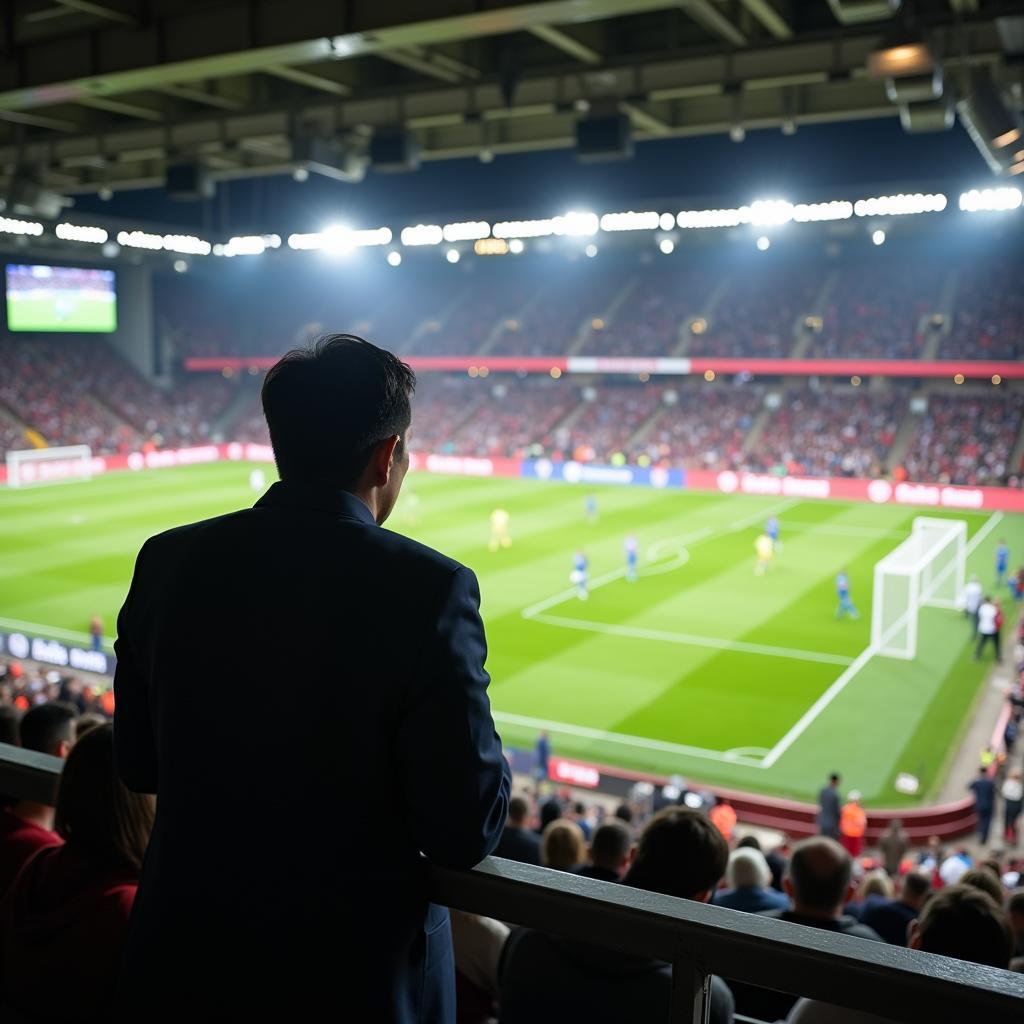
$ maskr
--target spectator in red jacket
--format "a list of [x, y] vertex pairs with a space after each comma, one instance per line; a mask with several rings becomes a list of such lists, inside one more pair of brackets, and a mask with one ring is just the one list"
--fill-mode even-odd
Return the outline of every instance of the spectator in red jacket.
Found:
[[[26, 862], [39, 850], [60, 844], [60, 838], [53, 832], [54, 808], [33, 801], [20, 800], [0, 811], [0, 897], [6, 892]], [[67, 756], [73, 742], [77, 711], [72, 705], [59, 702], [52, 702], [35, 707], [26, 712], [18, 726], [22, 748], [63, 758]]]
[[156, 811], [153, 796], [130, 793], [117, 776], [114, 766], [112, 725], [92, 728], [72, 749], [61, 780], [54, 827], [65, 844], [41, 850], [28, 862], [0, 905], [0, 991], [4, 1009], [19, 1012], [34, 1021], [89, 1021], [110, 1018], [114, 985], [142, 863]]

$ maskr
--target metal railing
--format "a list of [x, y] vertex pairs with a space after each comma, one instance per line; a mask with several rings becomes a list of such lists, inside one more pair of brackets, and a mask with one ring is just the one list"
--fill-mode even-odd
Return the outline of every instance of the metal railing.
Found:
[[[497, 858], [489, 858], [472, 870], [457, 870], [427, 865], [429, 897], [438, 904], [672, 964], [673, 982], [669, 1021], [673, 1024], [702, 1024], [710, 1011], [710, 975], [833, 1003], [909, 1024], [1015, 1024], [1024, 1021], [1024, 975], [729, 910]], [[0, 743], [0, 793], [50, 804], [55, 801], [62, 761]]]

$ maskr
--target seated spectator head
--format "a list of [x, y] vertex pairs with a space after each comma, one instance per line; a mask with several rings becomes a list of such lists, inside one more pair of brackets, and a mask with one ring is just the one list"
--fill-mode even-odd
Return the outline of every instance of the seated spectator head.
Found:
[[615, 808], [614, 817], [624, 822], [628, 825], [632, 823], [634, 819], [633, 809], [626, 803], [621, 803]]
[[514, 796], [509, 800], [508, 817], [508, 823], [509, 827], [518, 828], [525, 828], [530, 812], [530, 805], [528, 800], [521, 796]]
[[972, 886], [986, 893], [1001, 906], [1005, 897], [1005, 892], [1000, 879], [988, 867], [980, 866], [967, 870], [960, 878], [960, 884]]
[[549, 824], [561, 818], [562, 810], [560, 803], [556, 799], [552, 798], [544, 802], [539, 809], [540, 828], [542, 832], [546, 829]]
[[547, 867], [563, 871], [569, 871], [586, 861], [586, 844], [582, 830], [575, 822], [564, 819], [557, 819], [544, 827], [541, 850], [541, 864]]
[[23, 716], [20, 723], [20, 735], [22, 747], [62, 758], [66, 758], [75, 740], [75, 723], [78, 713], [74, 706], [65, 702], [54, 701], [31, 708]]
[[894, 894], [894, 887], [892, 881], [886, 872], [882, 870], [874, 870], [865, 874], [860, 883], [857, 894], [859, 900], [865, 900], [870, 896], [879, 896], [886, 899], [892, 898]]
[[632, 864], [623, 881], [627, 885], [671, 896], [708, 902], [725, 871], [729, 854], [728, 845], [719, 831], [703, 813], [680, 807], [670, 807], [661, 811], [650, 820], [640, 838]]
[[155, 797], [131, 792], [122, 783], [115, 768], [112, 725], [104, 724], [89, 731], [71, 750], [61, 778], [53, 828], [73, 850], [106, 867], [123, 869], [136, 875], [140, 873], [155, 814]]
[[375, 517], [382, 523], [394, 506], [408, 466], [407, 434], [411, 423], [410, 398], [415, 389], [416, 378], [410, 367], [388, 352], [352, 335], [338, 334], [323, 337], [307, 348], [290, 351], [267, 372], [261, 395], [279, 475], [284, 482], [319, 482], [363, 494], [372, 491]]
[[750, 848], [758, 851], [762, 851], [762, 846], [756, 836], [751, 834], [743, 837], [736, 844], [737, 849], [744, 848]]
[[851, 856], [838, 843], [828, 837], [815, 837], [797, 844], [792, 853], [784, 883], [784, 889], [791, 899], [795, 913], [805, 916], [826, 919], [840, 919], [844, 905], [853, 897]]
[[0, 707], [0, 742], [15, 746], [20, 746], [20, 728], [21, 712], [13, 706], [3, 703]]
[[632, 848], [632, 832], [626, 824], [613, 817], [601, 824], [594, 832], [590, 847], [590, 861], [596, 867], [603, 868], [621, 875], [628, 865]]
[[772, 879], [771, 870], [762, 852], [751, 847], [739, 847], [730, 854], [726, 871], [726, 882], [731, 889], [769, 888]]
[[1024, 887], [1013, 892], [1007, 900], [1007, 909], [1011, 926], [1015, 936], [1018, 948], [1024, 947]]
[[920, 911], [931, 895], [932, 888], [930, 879], [926, 873], [922, 871], [914, 870], [907, 873], [902, 880], [902, 886], [900, 898], [901, 902], [914, 909]]
[[1013, 939], [1007, 915], [999, 904], [983, 891], [970, 885], [956, 884], [940, 890], [927, 902], [920, 915], [910, 926], [909, 943], [910, 948], [1004, 969], [1008, 968], [1013, 948]]
[[75, 741], [80, 740], [86, 733], [92, 729], [103, 725], [107, 723], [107, 719], [98, 713], [94, 712], [88, 712], [79, 716], [75, 723]]

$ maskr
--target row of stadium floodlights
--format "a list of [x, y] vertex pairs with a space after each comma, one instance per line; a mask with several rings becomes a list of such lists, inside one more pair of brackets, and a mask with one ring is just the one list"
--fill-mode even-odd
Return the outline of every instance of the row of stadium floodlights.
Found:
[[[779, 227], [786, 224], [844, 220], [854, 217], [885, 217], [940, 213], [948, 207], [948, 197], [940, 193], [902, 193], [893, 195], [816, 203], [793, 203], [784, 199], [760, 199], [742, 207], [669, 212], [645, 211], [605, 212], [571, 211], [556, 217], [495, 222], [479, 221], [409, 225], [398, 231], [398, 240], [403, 248], [472, 242], [478, 255], [518, 254], [525, 250], [524, 240], [554, 236], [588, 238], [603, 232], [643, 231], [668, 232], [677, 229], [731, 228], [746, 225], [764, 228]], [[116, 255], [118, 246], [196, 256], [254, 256], [283, 245], [281, 234], [236, 236], [220, 244], [189, 234], [157, 234], [143, 230], [119, 231], [114, 240], [104, 227], [60, 222], [53, 229], [58, 240], [107, 246], [104, 255]], [[290, 249], [342, 254], [363, 247], [387, 247], [395, 243], [395, 232], [388, 226], [358, 229], [337, 223], [314, 233], [293, 233], [286, 238]], [[1020, 209], [1024, 198], [1021, 189], [1010, 186], [971, 190], [959, 195], [959, 209], [965, 213], [1002, 212]], [[42, 236], [46, 230], [40, 222], [0, 216], [0, 234]], [[390, 258], [398, 253], [392, 250], [388, 262], [395, 266], [402, 261]]]

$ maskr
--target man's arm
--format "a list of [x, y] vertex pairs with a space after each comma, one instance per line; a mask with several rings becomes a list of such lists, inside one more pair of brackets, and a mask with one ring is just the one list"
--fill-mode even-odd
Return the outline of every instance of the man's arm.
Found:
[[137, 654], [139, 640], [131, 614], [141, 587], [141, 567], [145, 545], [137, 558], [131, 588], [118, 616], [116, 640], [114, 646], [117, 662], [114, 681], [115, 702], [114, 731], [115, 759], [119, 776], [130, 790], [143, 793], [157, 793], [157, 763], [155, 738], [150, 710], [148, 681]]
[[413, 696], [400, 724], [397, 742], [411, 812], [414, 837], [420, 850], [431, 859], [451, 867], [471, 867], [495, 849], [506, 819], [512, 777], [496, 733], [486, 692], [490, 677], [485, 670], [486, 642], [479, 610], [479, 590], [474, 574], [462, 567], [453, 574], [415, 678]]

